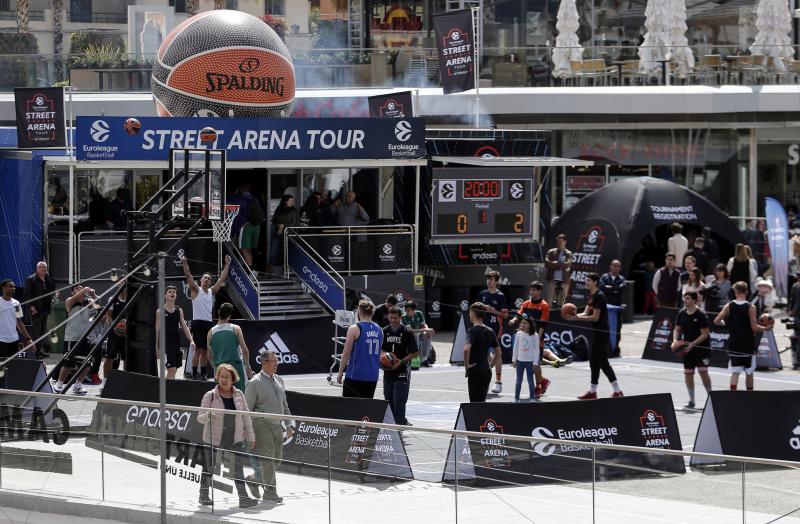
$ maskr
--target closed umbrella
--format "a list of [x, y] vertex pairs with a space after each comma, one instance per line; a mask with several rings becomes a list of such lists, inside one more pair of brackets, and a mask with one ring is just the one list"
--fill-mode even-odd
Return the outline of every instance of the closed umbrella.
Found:
[[572, 76], [570, 61], [582, 61], [583, 49], [578, 40], [577, 31], [579, 28], [579, 18], [575, 0], [561, 0], [557, 16], [557, 20], [556, 27], [558, 31], [555, 46], [552, 52], [553, 68], [552, 75], [557, 78], [563, 78]]
[[753, 55], [761, 55], [772, 57], [775, 68], [781, 71], [785, 71], [784, 60], [790, 60], [793, 56], [790, 34], [792, 30], [791, 17], [786, 0], [760, 0], [757, 9], [756, 27], [758, 31], [750, 50]]
[[645, 10], [645, 20], [644, 24], [647, 31], [643, 42], [639, 47], [638, 53], [640, 60], [640, 73], [652, 76], [660, 75], [661, 67], [660, 60], [666, 60], [670, 49], [670, 6], [671, 2], [667, 0], [648, 0], [647, 6]]
[[677, 63], [677, 73], [679, 78], [685, 78], [693, 70], [695, 63], [694, 55], [692, 50], [689, 46], [686, 34], [687, 29], [685, 0], [672, 0], [670, 14], [670, 52], [671, 56], [666, 57]]

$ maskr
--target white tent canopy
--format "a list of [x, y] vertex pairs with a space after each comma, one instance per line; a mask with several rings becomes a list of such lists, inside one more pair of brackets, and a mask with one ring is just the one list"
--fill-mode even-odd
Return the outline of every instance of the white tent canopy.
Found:
[[790, 60], [793, 56], [790, 34], [792, 30], [791, 17], [786, 0], [760, 0], [757, 9], [756, 25], [758, 32], [753, 43], [750, 47], [752, 55], [762, 55], [773, 58], [775, 68], [781, 71], [786, 71], [784, 60]]
[[686, 7], [685, 0], [671, 0], [670, 19], [670, 57], [677, 65], [677, 73], [679, 78], [685, 78], [693, 70], [695, 63], [694, 53], [690, 47], [686, 35], [687, 28], [686, 19]]
[[640, 73], [653, 76], [659, 75], [662, 67], [660, 61], [667, 59], [670, 49], [670, 20], [670, 0], [648, 0], [645, 12], [646, 19], [644, 24], [647, 31], [637, 53], [640, 59]]
[[572, 76], [570, 61], [582, 61], [583, 49], [578, 40], [577, 31], [579, 28], [579, 19], [575, 0], [561, 0], [558, 11], [556, 27], [558, 31], [555, 46], [552, 52], [553, 70], [552, 75], [557, 78], [564, 78]]

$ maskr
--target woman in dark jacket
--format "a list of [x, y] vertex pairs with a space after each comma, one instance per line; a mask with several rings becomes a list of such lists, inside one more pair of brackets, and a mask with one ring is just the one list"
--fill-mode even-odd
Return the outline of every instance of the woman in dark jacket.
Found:
[[272, 237], [270, 245], [270, 253], [269, 264], [272, 266], [282, 265], [283, 261], [283, 235], [286, 227], [294, 227], [297, 223], [297, 210], [294, 206], [294, 197], [290, 195], [284, 195], [279, 204], [272, 217]]
[[319, 203], [319, 193], [316, 192], [308, 196], [304, 204], [301, 208], [299, 214], [299, 227], [316, 227], [323, 226], [321, 214], [322, 212]]

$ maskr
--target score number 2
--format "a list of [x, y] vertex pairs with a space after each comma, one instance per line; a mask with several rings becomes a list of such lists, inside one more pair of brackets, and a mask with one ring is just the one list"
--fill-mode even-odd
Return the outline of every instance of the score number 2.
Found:
[[515, 221], [513, 227], [515, 233], [522, 233], [523, 231], [524, 215], [520, 213], [516, 213], [515, 216]]

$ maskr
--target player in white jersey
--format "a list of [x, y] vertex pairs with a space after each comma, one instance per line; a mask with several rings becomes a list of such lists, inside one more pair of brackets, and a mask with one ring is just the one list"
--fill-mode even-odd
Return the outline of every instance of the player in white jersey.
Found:
[[207, 335], [213, 324], [212, 312], [214, 301], [214, 296], [221, 288], [228, 276], [231, 258], [226, 255], [224, 267], [217, 282], [212, 286], [211, 284], [212, 278], [211, 274], [206, 272], [201, 276], [199, 287], [192, 276], [185, 256], [180, 258], [189, 289], [192, 302], [192, 310], [191, 333], [196, 346], [192, 360], [190, 374], [188, 370], [188, 361], [185, 373], [187, 377], [204, 380], [207, 378]]

